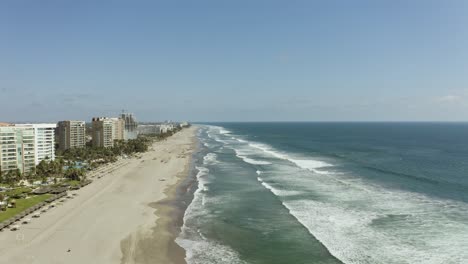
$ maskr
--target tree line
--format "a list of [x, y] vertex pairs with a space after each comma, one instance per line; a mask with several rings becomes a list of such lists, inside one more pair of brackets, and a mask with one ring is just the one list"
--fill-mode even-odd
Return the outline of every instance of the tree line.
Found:
[[103, 148], [105, 147], [98, 147], [86, 146], [82, 148], [74, 148], [56, 152], [57, 156], [55, 160], [46, 159], [42, 161], [30, 171], [22, 174], [19, 169], [11, 170], [2, 172], [0, 167], [0, 183], [10, 185], [15, 185], [22, 180], [26, 180], [30, 182], [41, 180], [43, 183], [52, 177], [56, 183], [57, 178], [66, 178], [70, 180], [83, 180], [85, 176], [86, 171], [95, 168], [99, 165], [117, 161], [118, 157], [124, 155], [130, 155], [147, 151], [150, 144], [153, 140], [162, 139], [170, 135], [168, 133], [163, 135], [149, 136], [144, 136], [129, 140], [116, 140], [113, 147]]

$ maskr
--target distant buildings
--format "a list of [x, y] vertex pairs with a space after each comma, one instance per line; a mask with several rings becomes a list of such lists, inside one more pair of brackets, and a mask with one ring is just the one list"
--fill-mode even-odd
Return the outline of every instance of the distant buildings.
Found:
[[164, 123], [166, 124], [161, 124], [159, 128], [160, 131], [158, 132], [162, 134], [165, 133], [172, 131], [176, 128], [176, 125], [172, 123]]
[[125, 124], [124, 133], [124, 140], [135, 139], [137, 138], [138, 134], [138, 124], [135, 119], [133, 115], [134, 114], [126, 113], [122, 113], [121, 115], [121, 119], [123, 119]]
[[125, 122], [123, 119], [119, 118], [110, 118], [113, 122], [113, 130], [112, 139], [115, 140], [124, 140], [124, 136]]
[[164, 122], [166, 123], [153, 123], [139, 124], [138, 127], [138, 133], [147, 135], [152, 134], [162, 134], [167, 133], [173, 131], [177, 128], [181, 128], [188, 127], [190, 124], [188, 122], [176, 123]]
[[58, 123], [57, 134], [59, 149], [63, 151], [72, 148], [80, 148], [85, 147], [86, 143], [86, 130], [84, 121], [60, 121]]
[[92, 145], [95, 147], [112, 147], [113, 145], [114, 137], [117, 133], [114, 127], [114, 120], [106, 117], [96, 117], [92, 119], [92, 130], [93, 128], [92, 137]]
[[[57, 139], [59, 149], [62, 150], [85, 147], [89, 137], [86, 133], [86, 125], [84, 121], [74, 121], [69, 120], [57, 122], [59, 124], [18, 124], [0, 123], [0, 171], [5, 171], [18, 170], [23, 173], [31, 172], [43, 160], [55, 160], [55, 140]], [[125, 140], [136, 139], [138, 135], [138, 124], [133, 114], [123, 113], [118, 118], [96, 117], [92, 119], [92, 134], [91, 132], [92, 145], [98, 147], [112, 147], [115, 140]], [[164, 126], [164, 131], [172, 128]], [[158, 132], [160, 132], [160, 127], [158, 127]]]
[[159, 134], [160, 132], [160, 125], [158, 124], [139, 124], [137, 130], [138, 128], [138, 134], [142, 135], [146, 135]]
[[38, 164], [43, 160], [55, 160], [55, 140], [54, 133], [56, 126], [55, 124], [10, 124], [0, 123], [0, 165], [2, 171], [6, 171], [19, 169], [22, 172], [30, 172]]
[[133, 115], [134, 114], [122, 113], [120, 117], [116, 118], [100, 117], [96, 117], [92, 119], [92, 140], [93, 146], [100, 147], [112, 147], [115, 140], [123, 140], [136, 139], [138, 135], [138, 124]]

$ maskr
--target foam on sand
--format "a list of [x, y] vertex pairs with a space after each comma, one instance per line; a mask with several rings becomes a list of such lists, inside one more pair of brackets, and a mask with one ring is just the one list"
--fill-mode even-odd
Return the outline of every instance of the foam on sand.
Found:
[[[237, 253], [229, 247], [207, 239], [196, 226], [198, 226], [198, 221], [202, 221], [203, 217], [207, 217], [209, 213], [206, 209], [206, 203], [215, 202], [203, 192], [208, 189], [206, 185], [208, 182], [207, 178], [209, 171], [209, 169], [205, 167], [196, 167], [198, 171], [196, 176], [198, 181], [198, 187], [194, 194], [194, 197], [187, 209], [184, 216], [184, 223], [181, 229], [181, 234], [176, 238], [175, 242], [185, 249], [186, 253], [186, 257], [185, 259], [188, 264], [199, 264], [224, 263], [243, 264], [244, 262], [240, 260]], [[214, 153], [209, 153], [204, 158], [205, 162], [207, 156]]]
[[231, 248], [209, 240], [203, 239], [203, 235], [200, 235], [200, 238], [194, 239], [177, 238], [176, 241], [178, 244], [186, 250], [186, 260], [188, 264], [215, 264], [222, 263], [237, 264], [241, 264], [246, 263], [239, 259], [238, 253], [231, 249]]

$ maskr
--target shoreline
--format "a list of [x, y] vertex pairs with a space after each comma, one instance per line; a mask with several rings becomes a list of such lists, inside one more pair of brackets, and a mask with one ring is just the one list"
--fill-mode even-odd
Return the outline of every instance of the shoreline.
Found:
[[22, 225], [18, 231], [0, 231], [0, 263], [78, 263], [184, 263], [185, 252], [174, 241], [183, 220], [184, 209], [177, 206], [182, 188], [190, 185], [191, 160], [196, 142], [195, 128], [187, 128], [164, 140], [154, 142], [148, 151], [139, 156], [130, 158], [109, 166], [109, 170], [94, 173], [93, 183], [79, 190], [71, 192], [78, 194], [72, 198], [61, 201], [54, 207], [49, 209], [38, 218], [34, 218], [30, 223]]
[[[196, 178], [193, 172], [195, 168], [194, 163], [194, 156], [198, 151], [198, 139], [193, 135], [189, 160], [186, 164], [183, 172], [177, 174], [177, 182], [166, 187], [164, 193], [166, 197], [162, 199], [148, 204], [150, 207], [155, 209], [154, 213], [157, 217], [156, 224], [151, 230], [151, 236], [137, 242], [136, 246], [143, 250], [136, 257], [137, 263], [186, 264], [185, 258], [186, 254], [185, 249], [178, 245], [175, 241], [179, 234], [184, 223], [184, 218], [185, 212], [192, 200], [196, 185]], [[128, 238], [121, 241], [123, 250], [122, 263], [124, 263], [125, 257], [129, 253], [124, 249], [126, 244], [130, 243]]]

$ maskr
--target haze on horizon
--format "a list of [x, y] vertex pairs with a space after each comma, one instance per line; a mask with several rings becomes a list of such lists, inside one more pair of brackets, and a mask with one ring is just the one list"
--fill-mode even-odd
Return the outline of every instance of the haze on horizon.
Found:
[[1, 1], [0, 6], [0, 121], [54, 121], [66, 119], [88, 120], [93, 116], [116, 115], [123, 109], [133, 112], [140, 121], [166, 120], [219, 121], [398, 121], [463, 121], [468, 119], [468, 1], [245, 1], [46, 1]]

